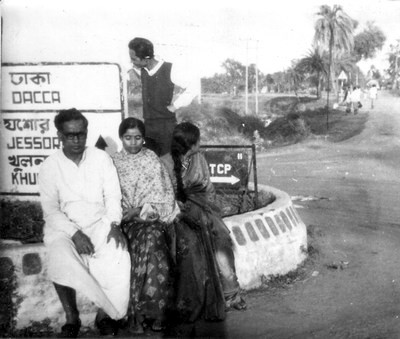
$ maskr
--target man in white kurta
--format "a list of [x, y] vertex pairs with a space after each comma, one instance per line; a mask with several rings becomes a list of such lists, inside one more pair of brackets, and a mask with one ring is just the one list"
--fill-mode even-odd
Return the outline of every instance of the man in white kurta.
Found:
[[[42, 164], [39, 176], [41, 202], [45, 218], [44, 241], [48, 251], [48, 273], [55, 286], [66, 313], [67, 323], [79, 331], [80, 321], [74, 314], [69, 314], [71, 308], [76, 308], [72, 301], [72, 306], [63, 300], [62, 294], [66, 287], [84, 294], [99, 307], [101, 312], [116, 320], [125, 316], [129, 299], [130, 277], [130, 257], [122, 240], [119, 228], [122, 215], [121, 206], [121, 193], [117, 174], [111, 158], [103, 151], [96, 148], [85, 147], [87, 130], [87, 122], [79, 120], [80, 112], [72, 109], [63, 111], [64, 117], [58, 121], [58, 134], [63, 143], [63, 148], [52, 155]], [[71, 118], [71, 112], [74, 120], [64, 121]]]

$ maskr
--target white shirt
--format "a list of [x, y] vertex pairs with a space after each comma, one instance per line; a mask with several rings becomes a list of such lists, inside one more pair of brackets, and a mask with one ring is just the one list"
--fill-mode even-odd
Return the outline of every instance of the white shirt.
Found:
[[369, 95], [371, 99], [376, 99], [377, 95], [377, 92], [378, 90], [376, 86], [372, 86], [369, 90]]
[[77, 231], [93, 225], [101, 220], [108, 226], [114, 221], [119, 223], [122, 217], [121, 200], [121, 193], [117, 173], [112, 160], [106, 152], [90, 146], [85, 151], [78, 166], [65, 156], [61, 149], [46, 159], [41, 166], [39, 176], [40, 196], [45, 222], [44, 235], [49, 239], [61, 232], [71, 236]]
[[351, 101], [354, 102], [359, 102], [361, 99], [361, 90], [357, 88], [358, 89], [353, 90], [353, 92], [351, 94]]
[[[171, 105], [172, 103], [176, 109], [187, 106], [192, 102], [194, 98], [200, 94], [200, 82], [193, 79], [188, 78], [187, 72], [184, 72], [177, 67], [172, 62], [171, 75], [171, 82], [183, 89], [184, 92], [174, 95]], [[151, 77], [158, 71], [165, 61], [161, 59], [157, 59], [157, 64], [154, 68], [150, 70], [145, 67], [144, 69]], [[134, 67], [133, 68], [140, 76], [140, 70]]]

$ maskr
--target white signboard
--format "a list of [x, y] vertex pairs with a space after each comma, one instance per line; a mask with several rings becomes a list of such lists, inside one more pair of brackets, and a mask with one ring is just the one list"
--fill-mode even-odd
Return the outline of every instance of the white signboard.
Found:
[[347, 80], [348, 78], [344, 71], [340, 71], [342, 72], [340, 73], [338, 79], [341, 80]]
[[31, 197], [38, 195], [38, 174], [40, 166], [44, 159], [61, 147], [54, 124], [54, 118], [58, 111], [62, 109], [75, 108], [81, 111], [87, 118], [89, 122], [87, 145], [91, 147], [101, 143], [108, 153], [116, 152], [119, 144], [118, 127], [123, 116], [123, 94], [120, 68], [117, 64], [101, 63], [72, 63], [64, 64], [46, 63], [42, 64], [23, 64], [19, 65], [3, 64], [1, 69], [2, 83], [2, 106], [0, 130], [1, 134], [0, 145], [0, 195], [7, 195]]

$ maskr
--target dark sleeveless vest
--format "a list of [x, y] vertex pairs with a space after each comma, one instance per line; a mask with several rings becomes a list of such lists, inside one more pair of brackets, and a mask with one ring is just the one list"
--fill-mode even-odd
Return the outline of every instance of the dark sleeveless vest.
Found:
[[173, 97], [174, 85], [171, 80], [171, 72], [172, 64], [165, 62], [162, 65], [154, 75], [150, 76], [146, 70], [142, 69], [141, 72], [142, 89], [143, 109], [143, 114], [144, 120], [159, 119], [175, 119], [175, 114], [170, 112], [167, 108], [171, 103]]

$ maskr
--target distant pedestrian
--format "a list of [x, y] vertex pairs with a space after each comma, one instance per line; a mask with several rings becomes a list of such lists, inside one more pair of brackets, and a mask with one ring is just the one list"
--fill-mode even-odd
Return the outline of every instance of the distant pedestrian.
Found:
[[374, 102], [377, 98], [377, 92], [378, 90], [376, 84], [372, 84], [372, 85], [369, 90], [369, 96], [371, 104], [371, 109], [375, 108], [374, 107]]
[[352, 109], [354, 114], [357, 114], [359, 109], [360, 108], [362, 107], [361, 100], [361, 90], [359, 86], [354, 86], [351, 95], [351, 101]]
[[349, 114], [351, 111], [351, 87], [349, 86], [344, 86], [344, 95], [342, 103], [345, 105], [346, 109], [346, 114]]

